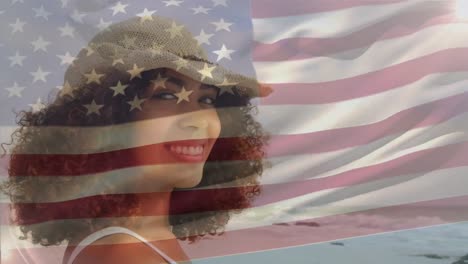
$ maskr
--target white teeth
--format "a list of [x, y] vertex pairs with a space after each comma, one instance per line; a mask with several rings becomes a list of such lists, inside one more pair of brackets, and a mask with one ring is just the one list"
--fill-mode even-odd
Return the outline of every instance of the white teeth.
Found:
[[181, 153], [185, 155], [201, 155], [203, 152], [203, 146], [199, 146], [195, 147], [191, 146], [190, 147], [182, 146], [172, 146], [171, 145], [170, 150], [179, 154]]

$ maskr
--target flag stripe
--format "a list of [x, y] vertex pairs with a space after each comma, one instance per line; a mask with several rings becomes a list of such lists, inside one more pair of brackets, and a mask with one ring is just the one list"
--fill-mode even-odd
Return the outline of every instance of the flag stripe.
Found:
[[404, 2], [404, 0], [349, 0], [345, 1], [339, 0], [314, 0], [313, 2], [301, 0], [291, 0], [287, 2], [282, 1], [260, 0], [252, 0], [252, 18], [263, 18], [287, 16], [299, 15], [303, 14], [324, 12], [369, 5], [385, 5], [395, 3]]
[[[365, 6], [349, 9], [343, 9], [332, 12], [324, 13], [309, 13], [304, 15], [290, 16], [261, 19], [253, 19], [254, 33], [254, 40], [263, 43], [273, 43], [282, 39], [303, 37], [312, 38], [336, 38], [345, 36], [358, 31], [370, 25], [384, 21], [408, 9], [413, 9], [422, 8], [428, 5], [427, 1], [407, 1], [389, 5]], [[431, 6], [438, 6], [443, 8], [443, 2], [432, 2]]]

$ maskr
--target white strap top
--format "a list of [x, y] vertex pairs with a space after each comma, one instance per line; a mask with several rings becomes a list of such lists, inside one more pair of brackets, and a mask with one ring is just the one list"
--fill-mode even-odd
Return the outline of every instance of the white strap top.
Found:
[[134, 232], [126, 228], [120, 227], [114, 226], [116, 227], [108, 227], [100, 230], [91, 234], [81, 241], [77, 246], [72, 252], [68, 261], [67, 264], [72, 264], [75, 259], [82, 250], [87, 246], [99, 239], [103, 237], [108, 236], [114, 234], [122, 233], [130, 235], [136, 238], [144, 243], [160, 255], [167, 261], [171, 264], [177, 264], [177, 262], [172, 259], [159, 249], [152, 244], [148, 242], [145, 238]]

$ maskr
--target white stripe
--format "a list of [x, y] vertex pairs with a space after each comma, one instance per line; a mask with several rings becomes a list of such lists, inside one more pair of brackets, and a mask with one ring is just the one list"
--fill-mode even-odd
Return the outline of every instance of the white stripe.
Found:
[[[373, 24], [390, 19], [391, 17], [395, 16], [408, 9], [417, 9], [428, 5], [427, 1], [413, 1], [415, 0], [391, 4], [368, 6], [362, 6], [325, 12], [303, 15], [269, 18], [253, 19], [254, 40], [264, 43], [273, 43], [280, 40], [290, 38], [338, 38], [350, 34]], [[437, 3], [431, 2], [442, 7], [442, 2]]]
[[300, 60], [275, 62], [254, 62], [254, 67], [260, 80], [267, 83], [315, 83], [331, 81], [348, 78], [372, 72], [379, 70], [446, 49], [455, 48], [468, 47], [468, 24], [461, 24], [455, 24], [439, 25], [426, 28], [413, 34], [397, 38], [375, 42], [371, 46], [324, 57], [318, 57]]
[[[336, 103], [317, 105], [270, 105], [258, 106], [259, 112], [255, 118], [263, 125], [265, 129], [273, 135], [295, 135], [327, 130], [372, 124], [383, 120], [406, 109], [468, 91], [468, 80], [464, 80], [468, 76], [467, 72], [450, 73], [429, 75], [413, 83], [398, 88], [374, 95]], [[83, 137], [75, 137], [76, 142], [82, 142], [75, 144], [77, 148], [65, 151], [60, 149], [61, 144], [50, 144], [49, 153], [62, 154], [96, 153], [105, 150], [117, 150], [164, 142], [187, 139], [179, 136], [169, 134], [167, 139], [155, 138], [149, 136], [140, 140], [138, 145], [130, 140], [136, 128], [142, 130], [157, 126], [160, 119], [155, 119], [127, 124], [103, 127], [76, 127], [68, 130], [77, 131]], [[11, 133], [15, 129], [12, 127], [1, 127], [2, 142], [9, 142]], [[44, 127], [39, 129], [42, 134], [51, 133], [59, 133], [66, 130], [62, 127]], [[91, 138], [95, 140], [91, 143], [92, 148], [85, 148], [82, 143], [87, 141]], [[387, 104], [392, 101], [400, 103], [397, 104]], [[227, 134], [227, 137], [236, 135]], [[205, 137], [192, 137], [196, 139]], [[294, 119], [289, 118], [294, 115]]]
[[[468, 123], [463, 121], [468, 119], [468, 112], [457, 116], [443, 123], [434, 126], [414, 129], [382, 138], [368, 144], [327, 153], [311, 154], [302, 154], [271, 158], [272, 168], [264, 171], [260, 179], [261, 184], [274, 184], [326, 177], [368, 166], [376, 165], [399, 158], [412, 153], [433, 148], [445, 146], [451, 144], [468, 142]], [[81, 186], [73, 190], [65, 188], [56, 188], [62, 193], [57, 193], [55, 197], [36, 197], [34, 201], [28, 200], [22, 200], [19, 202], [58, 202], [102, 194], [105, 189], [106, 194], [131, 193], [144, 193], [161, 191], [164, 186], [157, 186], [156, 183], [141, 185], [134, 184], [140, 182], [147, 182], [146, 175], [143, 171], [149, 166], [142, 166], [116, 170], [110, 172], [72, 177], [68, 181], [69, 186]], [[47, 182], [47, 176], [41, 176], [48, 184], [55, 181], [57, 185], [61, 185], [61, 176], [53, 176]], [[215, 188], [237, 186], [233, 183], [226, 183], [215, 186]], [[9, 203], [8, 199], [0, 193], [0, 202]], [[209, 189], [213, 187], [209, 186], [200, 189]], [[2, 176], [0, 180], [4, 180], [7, 176]], [[295, 172], [290, 172], [293, 167]], [[111, 185], [113, 190], [108, 190]]]

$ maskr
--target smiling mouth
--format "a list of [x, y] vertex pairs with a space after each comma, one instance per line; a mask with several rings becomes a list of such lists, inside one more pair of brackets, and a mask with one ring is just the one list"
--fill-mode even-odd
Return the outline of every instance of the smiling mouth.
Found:
[[205, 150], [208, 144], [208, 140], [191, 140], [193, 141], [188, 141], [173, 143], [169, 143], [165, 145], [166, 150], [175, 158], [180, 161], [191, 162], [199, 162], [204, 161], [205, 157]]

